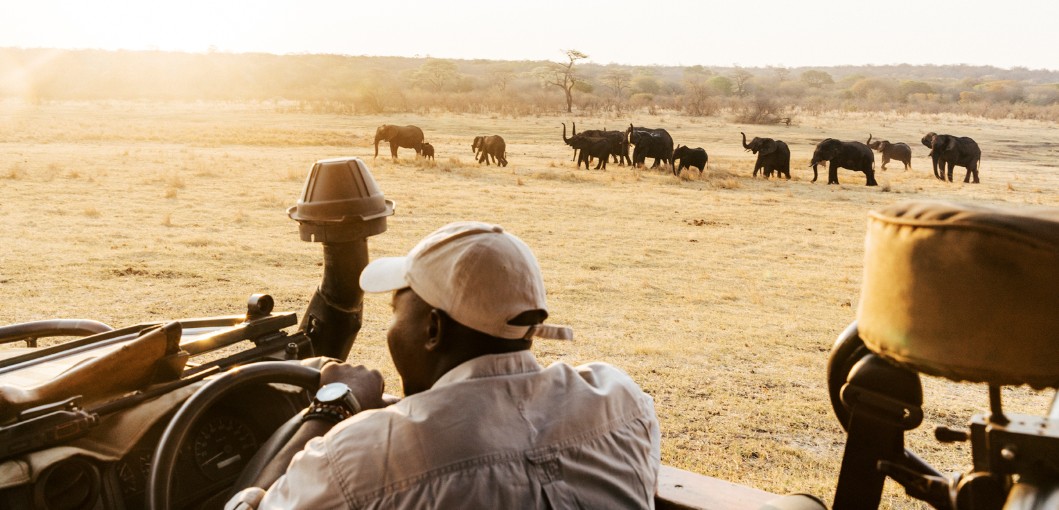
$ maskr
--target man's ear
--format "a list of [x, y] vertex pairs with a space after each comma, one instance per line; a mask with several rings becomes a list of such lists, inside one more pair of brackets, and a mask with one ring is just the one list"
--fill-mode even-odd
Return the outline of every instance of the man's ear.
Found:
[[428, 351], [435, 351], [442, 345], [442, 341], [445, 331], [445, 321], [437, 309], [432, 309], [429, 316], [428, 333], [428, 338], [423, 347]]

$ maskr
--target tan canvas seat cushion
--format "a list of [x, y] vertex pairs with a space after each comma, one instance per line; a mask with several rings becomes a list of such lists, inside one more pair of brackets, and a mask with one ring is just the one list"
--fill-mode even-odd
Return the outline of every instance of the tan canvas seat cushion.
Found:
[[869, 348], [885, 357], [925, 373], [954, 379], [1008, 385], [1028, 384], [1035, 387], [1059, 387], [1059, 208], [1000, 209], [939, 202], [905, 202], [870, 212], [865, 243], [864, 279], [858, 310], [858, 329]]

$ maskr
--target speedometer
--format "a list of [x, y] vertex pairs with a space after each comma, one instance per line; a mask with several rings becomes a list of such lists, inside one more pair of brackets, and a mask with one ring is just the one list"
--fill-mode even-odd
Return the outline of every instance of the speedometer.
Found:
[[258, 443], [252, 430], [246, 423], [231, 416], [218, 416], [201, 425], [194, 437], [193, 452], [195, 461], [204, 476], [212, 480], [218, 480], [238, 475], [258, 448]]
[[118, 463], [116, 469], [121, 485], [122, 492], [126, 496], [132, 496], [140, 494], [144, 492], [149, 475], [151, 460], [153, 453], [151, 449], [144, 447], [136, 447]]

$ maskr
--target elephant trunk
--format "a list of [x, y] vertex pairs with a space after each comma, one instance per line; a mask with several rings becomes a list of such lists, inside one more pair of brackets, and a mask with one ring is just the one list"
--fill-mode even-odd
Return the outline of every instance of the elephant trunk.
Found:
[[374, 147], [375, 149], [373, 159], [377, 158], [379, 142], [381, 141], [381, 138], [379, 134], [377, 134], [374, 141]]
[[571, 136], [575, 136], [577, 135], [576, 130], [576, 122], [572, 122], [572, 125]]
[[814, 153], [813, 157], [810, 163], [814, 173], [814, 176], [811, 182], [816, 182], [818, 175], [818, 171], [817, 166], [822, 160], [818, 159], [818, 155]]
[[742, 138], [742, 144], [745, 150], [750, 150], [750, 148], [747, 144], [745, 133], [741, 132]]
[[569, 140], [566, 135], [566, 130], [565, 123], [562, 123], [563, 127], [563, 139], [565, 143], [569, 144]]
[[872, 137], [872, 135], [870, 132], [869, 137], [866, 143], [866, 144], [870, 146]]

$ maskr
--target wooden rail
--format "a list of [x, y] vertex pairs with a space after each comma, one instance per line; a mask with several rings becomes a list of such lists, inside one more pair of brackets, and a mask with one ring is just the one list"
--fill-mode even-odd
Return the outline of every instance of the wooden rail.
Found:
[[659, 510], [759, 510], [766, 502], [778, 496], [764, 491], [668, 466], [662, 465], [659, 475], [659, 485], [656, 497], [656, 505]]

